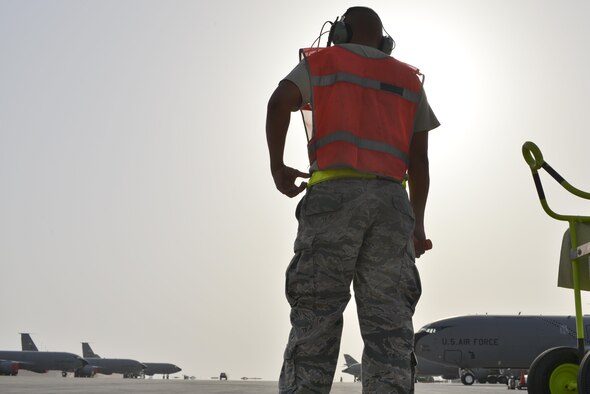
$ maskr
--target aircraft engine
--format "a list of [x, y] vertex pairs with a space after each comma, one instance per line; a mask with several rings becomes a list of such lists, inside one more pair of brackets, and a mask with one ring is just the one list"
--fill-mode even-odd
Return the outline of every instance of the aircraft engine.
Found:
[[18, 371], [20, 366], [18, 362], [8, 361], [0, 361], [0, 375], [10, 375], [14, 376], [18, 374]]
[[87, 378], [94, 377], [96, 373], [96, 366], [86, 365], [83, 367], [79, 368], [74, 372], [74, 376], [77, 377], [85, 377]]

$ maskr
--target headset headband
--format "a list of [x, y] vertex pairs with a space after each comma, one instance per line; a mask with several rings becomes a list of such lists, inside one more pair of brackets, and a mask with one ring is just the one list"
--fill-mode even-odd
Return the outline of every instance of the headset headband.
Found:
[[[341, 44], [348, 43], [352, 37], [352, 28], [345, 20], [346, 15], [352, 8], [367, 8], [365, 7], [352, 7], [347, 10], [341, 18], [337, 17], [334, 22], [330, 22], [332, 25], [329, 33], [327, 46]], [[390, 55], [395, 46], [395, 42], [385, 29], [378, 15], [375, 13], [381, 25], [381, 29], [387, 34], [382, 36], [378, 49], [387, 54]]]

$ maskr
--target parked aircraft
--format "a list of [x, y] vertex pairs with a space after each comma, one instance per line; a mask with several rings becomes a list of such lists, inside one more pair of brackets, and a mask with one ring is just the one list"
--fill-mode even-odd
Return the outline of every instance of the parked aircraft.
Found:
[[80, 357], [72, 353], [62, 352], [45, 352], [23, 351], [0, 351], [0, 375], [16, 375], [19, 369], [27, 370], [38, 373], [45, 373], [50, 370], [62, 371], [62, 375], [66, 376], [67, 372], [73, 372], [85, 366], [88, 363]]
[[355, 382], [360, 380], [361, 376], [361, 371], [362, 367], [361, 364], [348, 354], [344, 354], [345, 362], [345, 366], [346, 368], [341, 372], [347, 373], [353, 375], [354, 379]]
[[[415, 336], [416, 352], [419, 357], [456, 367], [461, 368], [461, 379], [464, 384], [473, 384], [476, 378], [482, 378], [480, 369], [491, 369], [508, 376], [519, 377], [521, 370], [527, 370], [538, 355], [547, 349], [560, 346], [577, 347], [576, 321], [574, 316], [474, 315], [444, 319], [424, 326]], [[590, 332], [590, 316], [585, 316], [584, 323], [586, 332]], [[590, 346], [590, 341], [586, 340], [586, 346]]]
[[[444, 379], [459, 379], [459, 368], [442, 364], [418, 357], [418, 363], [416, 371], [416, 379], [420, 380], [427, 377], [440, 376]], [[354, 377], [354, 381], [359, 381], [361, 376], [361, 371], [362, 367], [361, 364], [348, 354], [344, 354], [346, 368], [341, 372], [352, 374]]]
[[[21, 353], [33, 353], [31, 354], [26, 354], [26, 357], [34, 359], [46, 360], [47, 358], [46, 354], [63, 354], [70, 355], [73, 353], [49, 352], [40, 352], [32, 338], [30, 334], [23, 331], [20, 335], [21, 346], [23, 351]], [[28, 369], [34, 372], [47, 372], [47, 370], [62, 370], [62, 376], [65, 378], [68, 372], [74, 372], [74, 376], [76, 373], [76, 371], [82, 368], [87, 368], [88, 362], [80, 357], [81, 356], [73, 355], [77, 357], [83, 362], [75, 368], [61, 369], [63, 368], [51, 368], [36, 370], [31, 369], [24, 367], [20, 367], [23, 369]], [[62, 359], [65, 356], [58, 356], [58, 359]], [[37, 364], [35, 368], [39, 369]], [[61, 360], [60, 363], [64, 363]], [[69, 357], [65, 357], [66, 359]]]
[[82, 342], [83, 356], [88, 363], [85, 367], [78, 370], [75, 375], [77, 377], [91, 377], [98, 373], [109, 375], [114, 373], [121, 374], [126, 378], [138, 377], [146, 367], [146, 366], [138, 361], [130, 359], [122, 359], [102, 358], [98, 355], [94, 353], [88, 343]]
[[86, 361], [76, 354], [65, 352], [39, 352], [30, 338], [30, 334], [21, 334], [21, 340], [26, 336], [33, 345], [22, 343], [23, 347], [32, 349], [27, 351], [0, 351], [0, 375], [17, 375], [19, 370], [22, 369], [38, 373], [45, 373], [50, 370], [62, 371], [62, 376], [66, 376], [68, 372], [72, 372], [87, 365]]
[[142, 374], [152, 376], [156, 374], [163, 374], [166, 378], [170, 374], [176, 373], [181, 371], [181, 368], [173, 364], [165, 363], [149, 363], [145, 362], [143, 363], [146, 367]]

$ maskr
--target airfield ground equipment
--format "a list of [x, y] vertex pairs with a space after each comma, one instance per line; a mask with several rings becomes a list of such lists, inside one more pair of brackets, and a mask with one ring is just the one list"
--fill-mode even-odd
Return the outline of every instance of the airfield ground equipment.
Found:
[[559, 347], [548, 349], [537, 356], [531, 365], [529, 371], [527, 384], [529, 393], [536, 394], [590, 394], [590, 353], [585, 352], [584, 326], [581, 297], [581, 290], [590, 291], [590, 216], [562, 215], [552, 210], [547, 203], [538, 170], [543, 169], [550, 175], [565, 189], [576, 196], [586, 199], [590, 199], [590, 193], [577, 189], [570, 184], [545, 161], [539, 148], [533, 142], [524, 142], [522, 149], [523, 157], [531, 170], [539, 199], [544, 210], [549, 216], [557, 220], [568, 222], [569, 227], [563, 238], [559, 270], [558, 286], [574, 289], [577, 347]]

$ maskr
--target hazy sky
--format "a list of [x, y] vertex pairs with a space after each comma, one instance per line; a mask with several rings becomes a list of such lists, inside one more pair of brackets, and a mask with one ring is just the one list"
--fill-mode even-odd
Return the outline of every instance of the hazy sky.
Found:
[[[247, 376], [277, 379], [289, 328], [289, 308], [284, 296], [284, 273], [291, 257], [296, 226], [293, 212], [299, 197], [291, 200], [277, 192], [270, 176], [264, 128], [267, 100], [277, 84], [297, 62], [299, 48], [312, 44], [325, 20], [332, 20], [357, 2], [303, 0], [296, 3], [266, 0], [252, 1], [61, 1], [0, 0], [0, 298], [2, 302], [0, 349], [20, 349], [19, 332], [31, 332], [40, 349], [81, 353], [80, 341], [88, 341], [101, 356], [176, 363], [188, 374], [207, 379], [225, 370], [232, 379]], [[424, 291], [415, 316], [415, 329], [446, 316], [468, 314], [574, 314], [573, 292], [556, 287], [559, 248], [566, 225], [549, 218], [540, 207], [529, 171], [520, 154], [523, 141], [534, 140], [542, 149], [546, 160], [574, 185], [589, 191], [587, 153], [590, 137], [584, 123], [590, 79], [590, 26], [587, 22], [590, 4], [585, 0], [403, 1], [365, 1], [380, 14], [385, 26], [398, 43], [393, 55], [420, 68], [426, 76], [425, 90], [442, 126], [430, 134], [431, 182], [425, 229], [435, 248], [418, 261]], [[287, 164], [306, 170], [305, 138], [299, 115], [294, 113], [288, 141]], [[549, 203], [562, 213], [590, 213], [590, 202], [574, 200], [545, 175]], [[362, 347], [353, 301], [346, 311], [342, 350], [360, 359]]]

